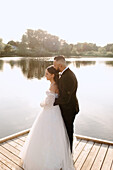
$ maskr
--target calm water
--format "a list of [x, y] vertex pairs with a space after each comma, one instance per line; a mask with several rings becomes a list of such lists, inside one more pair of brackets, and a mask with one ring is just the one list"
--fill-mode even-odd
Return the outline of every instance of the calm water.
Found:
[[[41, 109], [39, 104], [45, 95], [45, 91], [49, 88], [49, 83], [44, 77], [45, 68], [49, 65], [52, 64], [53, 58], [25, 58], [27, 59], [17, 57], [15, 58], [0, 58], [0, 138], [7, 136], [20, 131], [31, 127], [36, 117]], [[113, 141], [113, 59], [109, 58], [84, 58], [77, 59], [71, 58], [66, 60], [71, 70], [75, 71], [78, 81], [78, 85], [79, 85], [77, 94], [80, 105], [80, 111], [75, 121], [74, 125], [75, 133], [81, 135], [99, 138]]]

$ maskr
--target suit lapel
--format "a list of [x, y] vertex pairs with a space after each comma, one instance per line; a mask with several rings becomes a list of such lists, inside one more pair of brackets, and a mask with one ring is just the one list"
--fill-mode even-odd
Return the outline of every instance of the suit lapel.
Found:
[[67, 68], [63, 73], [59, 79], [59, 90], [62, 91], [63, 89], [62, 85], [63, 87], [63, 84], [67, 83], [65, 81], [64, 83], [63, 77], [69, 70], [69, 68]]
[[61, 77], [69, 71], [69, 68], [68, 68], [62, 73]]

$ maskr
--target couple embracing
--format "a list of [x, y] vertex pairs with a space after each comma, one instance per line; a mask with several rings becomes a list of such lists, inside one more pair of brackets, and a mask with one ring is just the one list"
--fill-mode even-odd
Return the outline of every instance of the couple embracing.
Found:
[[[23, 163], [23, 168], [26, 170], [75, 170], [73, 163], [72, 156], [73, 133], [73, 123], [76, 115], [79, 111], [78, 101], [76, 96], [77, 88], [78, 83], [76, 77], [72, 71], [66, 66], [66, 62], [64, 56], [60, 55], [55, 57], [52, 66], [47, 67], [45, 74], [46, 79], [50, 81], [50, 87], [48, 91], [46, 91], [46, 97], [44, 101], [39, 104], [43, 109], [38, 115], [31, 129], [23, 148], [20, 154], [21, 159]], [[58, 76], [58, 72], [61, 72], [60, 77]]]

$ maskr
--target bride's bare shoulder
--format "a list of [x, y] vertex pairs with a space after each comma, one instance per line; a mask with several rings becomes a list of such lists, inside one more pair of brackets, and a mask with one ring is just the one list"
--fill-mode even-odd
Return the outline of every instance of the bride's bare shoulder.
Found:
[[55, 83], [54, 85], [50, 87], [50, 91], [55, 92], [53, 93], [58, 93], [59, 91], [58, 92], [58, 87]]

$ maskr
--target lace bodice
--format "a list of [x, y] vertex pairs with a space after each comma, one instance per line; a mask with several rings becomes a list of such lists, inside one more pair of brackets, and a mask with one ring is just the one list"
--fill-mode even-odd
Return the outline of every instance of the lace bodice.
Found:
[[40, 104], [41, 107], [48, 108], [52, 107], [54, 103], [56, 97], [57, 99], [58, 95], [58, 94], [55, 93], [48, 90], [47, 92], [46, 90], [46, 96], [44, 100], [44, 102], [43, 100]]

